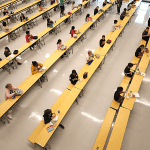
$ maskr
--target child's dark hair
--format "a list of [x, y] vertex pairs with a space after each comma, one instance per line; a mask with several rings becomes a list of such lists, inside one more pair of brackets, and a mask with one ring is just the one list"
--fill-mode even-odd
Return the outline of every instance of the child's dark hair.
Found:
[[72, 70], [72, 74], [75, 74], [73, 73], [77, 74], [76, 71], [77, 70]]
[[32, 61], [33, 66], [37, 67], [38, 65], [39, 64], [35, 61]]
[[117, 23], [119, 21], [115, 20], [114, 19], [114, 23]]
[[71, 35], [71, 31], [75, 29], [75, 26], [72, 26], [70, 32]]
[[87, 22], [87, 18], [90, 17], [90, 14], [87, 14], [85, 19]]
[[123, 88], [122, 87], [118, 87], [117, 90], [119, 92], [123, 91]]
[[51, 109], [46, 109], [44, 112], [44, 114], [48, 115], [52, 113]]
[[57, 43], [58, 45], [61, 41], [61, 39], [58, 39]]
[[30, 32], [31, 31], [26, 31], [26, 34], [29, 34]]
[[128, 67], [132, 67], [134, 65], [132, 63], [128, 63]]

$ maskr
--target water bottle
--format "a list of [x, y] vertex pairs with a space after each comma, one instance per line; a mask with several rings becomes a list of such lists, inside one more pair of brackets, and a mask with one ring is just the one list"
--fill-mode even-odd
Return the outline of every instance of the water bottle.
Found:
[[16, 97], [14, 96], [11, 98], [14, 99]]
[[132, 91], [130, 91], [130, 97], [132, 97]]
[[139, 74], [139, 67], [137, 70], [137, 74]]

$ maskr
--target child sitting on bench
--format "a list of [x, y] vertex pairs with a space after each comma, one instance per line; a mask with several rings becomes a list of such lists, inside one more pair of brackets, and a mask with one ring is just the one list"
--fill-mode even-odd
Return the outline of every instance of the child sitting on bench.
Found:
[[[50, 123], [50, 122], [56, 115], [54, 112], [53, 114], [51, 109], [46, 109], [44, 112], [43, 118], [44, 116], [44, 122], [45, 124]], [[61, 124], [59, 124], [60, 127], [64, 129], [65, 127]]]

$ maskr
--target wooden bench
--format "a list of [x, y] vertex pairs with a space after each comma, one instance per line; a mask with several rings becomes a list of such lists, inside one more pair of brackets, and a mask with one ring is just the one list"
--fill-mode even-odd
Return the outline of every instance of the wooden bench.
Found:
[[[78, 75], [79, 77], [80, 78], [84, 80], [79, 84], [77, 84], [76, 83], [75, 88], [81, 89], [79, 90], [82, 90], [90, 78], [97, 68], [101, 64], [103, 60], [105, 60], [106, 55], [111, 48], [113, 48], [113, 44], [114, 45], [117, 38], [116, 35], [114, 38], [112, 35], [112, 31], [110, 35], [109, 33], [106, 37], [106, 42], [109, 38], [111, 41], [111, 43], [109, 44], [106, 43], [104, 47], [102, 49], [98, 50], [99, 48], [93, 53], [96, 54], [100, 54], [101, 57], [99, 57], [101, 58], [95, 61], [95, 59], [89, 67], [87, 64], [81, 69], [81, 70]], [[83, 79], [83, 74], [84, 72], [88, 72], [88, 77], [85, 79]], [[136, 9], [133, 10], [131, 14], [134, 13], [134, 12]], [[113, 33], [114, 34], [116, 31]], [[92, 18], [94, 18], [93, 16]]]
[[[4, 20], [9, 18], [10, 17], [16, 16], [17, 15], [22, 12], [26, 10], [40, 2], [40, 0], [38, 0], [34, 1], [35, 2], [28, 4], [30, 5], [26, 5], [26, 6], [19, 9], [15, 11], [14, 12], [14, 13], [10, 15], [11, 16], [6, 15], [0, 18], [0, 22], [3, 22]], [[15, 18], [16, 18], [17, 17], [15, 17]], [[19, 17], [19, 19], [20, 19], [20, 18]]]
[[116, 38], [118, 38], [120, 34], [121, 36], [124, 31], [124, 29], [129, 22], [131, 18], [134, 14], [136, 10], [137, 10], [140, 5], [141, 1], [137, 1], [139, 2], [136, 2], [136, 7], [131, 9], [129, 13], [129, 15], [132, 15], [130, 16], [126, 16], [123, 20], [119, 20], [117, 24], [120, 25], [124, 25], [118, 29], [117, 29], [113, 32], [112, 33], [111, 37]]
[[[96, 63], [95, 59], [90, 66], [86, 64], [85, 65], [81, 70], [78, 75], [80, 79], [81, 78], [83, 81], [79, 84], [77, 84], [74, 86], [70, 83], [68, 87], [67, 88], [71, 90], [74, 87], [80, 89], [81, 91], [89, 80], [93, 73], [94, 73], [98, 66], [100, 66], [100, 65], [105, 58], [106, 55], [110, 49], [111, 47], [113, 51], [113, 45], [114, 45], [117, 38], [115, 35], [115, 39], [112, 35], [113, 34], [111, 30], [110, 32], [106, 37], [106, 42], [108, 38], [109, 39], [111, 40], [111, 43], [109, 44], [106, 43], [104, 47], [102, 48], [98, 47], [98, 49], [93, 53], [96, 54], [100, 54], [101, 58], [100, 56], [100, 60], [99, 58]], [[119, 104], [115, 101], [113, 99], [113, 101], [111, 105], [112, 108], [117, 109], [118, 109], [120, 104]], [[88, 77], [85, 79], [83, 79], [83, 74], [84, 72], [88, 72]], [[127, 80], [129, 84], [130, 78], [127, 79]], [[126, 83], [126, 89], [127, 87], [128, 83], [127, 85]], [[132, 12], [133, 13], [135, 10]], [[93, 16], [92, 19], [94, 18]], [[118, 35], [119, 37], [119, 34]]]
[[112, 126], [113, 120], [115, 116], [116, 111], [114, 109], [108, 108], [107, 112], [104, 119], [99, 132], [96, 139], [93, 147], [92, 150], [103, 150], [104, 146], [108, 136], [110, 129]]
[[[42, 120], [35, 129], [32, 133], [28, 138], [28, 139], [31, 143], [35, 143], [35, 140], [40, 133], [46, 125], [45, 126], [44, 119], [42, 119]], [[65, 89], [61, 95], [57, 100], [53, 106], [51, 108], [52, 112], [56, 112], [58, 107], [59, 107], [70, 92], [70, 90], [66, 89]]]
[[[44, 73], [45, 75], [45, 71], [41, 72], [43, 73], [38, 73], [34, 75], [30, 75], [23, 83], [22, 82], [18, 88], [23, 90], [23, 94], [22, 96], [37, 82]], [[60, 51], [55, 51], [43, 64], [43, 66], [47, 67], [46, 71], [60, 58], [63, 53], [65, 53], [65, 51], [59, 50]], [[1, 106], [0, 108], [0, 112], [1, 110], [0, 117], [2, 117], [13, 105], [13, 104], [17, 102], [21, 97], [21, 96], [17, 96], [16, 98], [12, 100], [12, 99], [6, 101], [5, 99], [4, 102], [1, 109]], [[71, 37], [66, 43], [63, 44], [68, 47], [68, 48], [78, 40], [82, 34], [83, 33], [82, 30], [80, 36], [79, 34], [77, 39], [76, 37], [76, 39]], [[26, 43], [23, 48], [24, 49], [28, 48], [29, 46], [33, 44], [31, 41], [30, 43]], [[37, 41], [36, 39], [35, 41]]]
[[[90, 71], [87, 78], [83, 80], [80, 84], [77, 85], [77, 83], [75, 86], [69, 85], [67, 88], [71, 91], [63, 102], [58, 109], [59, 111], [60, 109], [61, 114], [58, 114], [57, 111], [55, 112], [59, 115], [59, 119], [57, 125], [54, 130], [49, 133], [48, 133], [46, 128], [50, 125], [49, 124], [44, 127], [44, 129], [43, 129], [35, 140], [36, 143], [41, 146], [44, 147], [46, 146], [46, 144], [54, 132], [58, 125], [61, 121], [65, 115], [67, 111], [68, 111], [72, 104], [80, 93], [83, 88], [89, 79], [93, 74], [101, 62], [103, 60], [104, 56], [101, 56], [100, 59], [94, 60], [92, 64], [89, 67], [86, 63], [85, 65], [79, 73], [79, 78], [82, 78], [85, 71], [87, 71], [87, 67]], [[93, 22], [88, 22], [86, 26], [81, 28], [84, 28], [82, 29], [78, 29], [82, 32], [87, 30], [92, 23]], [[101, 49], [98, 48], [95, 52], [96, 53], [101, 54]], [[113, 110], [110, 108], [114, 113], [116, 111], [114, 110]], [[107, 48], [109, 47], [108, 45]], [[103, 53], [104, 55], [104, 50]], [[115, 113], [114, 114], [115, 116]]]
[[[109, 44], [108, 45], [107, 42], [103, 48], [99, 46], [95, 51], [94, 54], [99, 54], [100, 56], [100, 58], [98, 59], [95, 58], [91, 65], [89, 65], [85, 64], [83, 68], [82, 68], [78, 74], [79, 78], [81, 78], [83, 80], [80, 84], [76, 84], [75, 87], [76, 88], [80, 89], [81, 90], [82, 90], [89, 80], [92, 75], [93, 75], [97, 68], [100, 68], [101, 70], [101, 65], [104, 63], [106, 55], [113, 46], [115, 42], [115, 39], [108, 37], [111, 35], [107, 35], [109, 36], [106, 36], [106, 40], [109, 39], [111, 39], [112, 42]], [[88, 77], [85, 79], [83, 79], [83, 76], [84, 72], [88, 72]], [[70, 85], [69, 86], [70, 88]]]
[[[35, 142], [40, 145], [40, 146], [45, 147], [47, 142], [53, 133], [54, 131], [51, 132], [51, 134], [47, 134], [47, 132], [46, 127], [49, 125], [45, 125], [44, 129], [41, 132], [41, 128], [44, 126], [40, 125], [43, 123], [40, 123], [38, 128], [38, 125], [37, 127], [28, 139], [30, 141], [33, 143], [35, 143]], [[79, 94], [80, 94], [81, 90], [77, 88], [72, 86], [68, 86], [68, 89], [65, 90], [71, 91], [70, 92], [67, 97], [66, 99], [69, 99], [70, 103], [71, 104], [67, 104], [66, 107], [67, 106], [65, 110], [63, 108], [63, 114], [64, 116], [62, 118], [64, 117], [66, 113], [66, 111], [64, 114], [64, 110], [65, 112], [67, 108], [69, 111], [69, 109], [74, 101], [75, 101]], [[77, 39], [71, 38], [69, 39], [72, 41], [68, 41], [65, 43], [63, 44], [68, 47], [67, 43], [71, 44], [69, 46], [71, 46], [74, 42], [75, 44], [75, 42], [81, 35], [79, 34], [77, 38]], [[88, 27], [87, 26], [86, 24], [87, 29], [86, 27], [82, 27], [78, 30], [82, 33], [81, 34], [85, 32], [90, 26], [90, 25], [89, 23]], [[45, 64], [46, 64], [50, 65], [48, 67], [52, 65], [51, 60], [52, 62], [52, 59], [48, 59], [43, 65], [46, 66]], [[62, 109], [65, 105], [65, 104], [68, 100], [64, 100], [62, 104], [63, 105], [62, 107], [60, 106]], [[89, 66], [87, 65], [86, 64], [84, 69], [85, 69]], [[102, 48], [98, 48], [96, 52], [101, 49]], [[56, 51], [56, 53], [60, 53], [60, 51]], [[43, 139], [40, 138], [43, 137], [43, 134], [45, 138]], [[62, 55], [64, 52], [65, 51], [61, 51]], [[58, 123], [61, 122], [62, 119], [61, 120], [56, 124], [60, 124]], [[58, 125], [55, 127], [57, 128]], [[82, 73], [82, 72], [83, 71], [79, 72]], [[54, 60], [56, 59], [53, 59], [53, 61]], [[57, 110], [56, 113], [57, 115]], [[59, 110], [61, 110], [60, 108]], [[40, 135], [39, 133], [40, 131]], [[37, 139], [36, 137], [37, 135]], [[58, 58], [58, 55], [57, 56]]]
[[[20, 23], [11, 28], [10, 32], [7, 32], [9, 33], [4, 32], [0, 34], [0, 39], [4, 38], [4, 37], [13, 32], [20, 28], [26, 24], [34, 20], [39, 17], [45, 13], [46, 13], [52, 9], [56, 6], [60, 5], [58, 4], [60, 3], [54, 3], [54, 4], [48, 7], [46, 7], [48, 8], [42, 11], [37, 13], [29, 18], [29, 20], [24, 22], [20, 22]], [[37, 22], [36, 23], [37, 25]]]
[[[128, 86], [129, 86], [129, 83], [131, 79], [130, 77], [124, 76], [124, 77], [120, 85], [122, 88], [123, 86], [123, 91], [125, 92], [126, 91]], [[115, 109], [118, 110], [120, 105], [120, 103], [116, 102], [113, 98], [113, 100], [110, 107]], [[134, 56], [131, 63], [136, 64], [140, 63], [139, 62], [139, 58], [138, 58]], [[146, 42], [143, 40], [142, 39], [139, 46], [143, 44], [144, 45], [146, 45]], [[135, 71], [136, 67], [137, 66], [133, 66], [132, 70]]]
[[[47, 128], [49, 125], [50, 124], [46, 124], [45, 126], [38, 136], [36, 137], [35, 142], [37, 144], [41, 146], [42, 147], [46, 147], [46, 145], [48, 141], [55, 131], [60, 123], [61, 123], [62, 120], [72, 105], [74, 101], [75, 101], [78, 96], [80, 92], [80, 90], [75, 88], [74, 87], [63, 101], [61, 104], [54, 113], [59, 116], [59, 118], [57, 122], [57, 124], [51, 132], [47, 132]], [[58, 109], [61, 112], [59, 113], [58, 114]]]
[[115, 123], [110, 137], [106, 150], [120, 150], [121, 148], [122, 143], [125, 132], [129, 117], [130, 113], [130, 110], [120, 107]]
[[[110, 32], [106, 37], [106, 42], [108, 38], [109, 39], [111, 40], [111, 43], [109, 44], [106, 43], [104, 47], [101, 49], [98, 48], [95, 53], [99, 54], [104, 57], [100, 57], [98, 64], [99, 65], [101, 64], [103, 59], [105, 59], [106, 55], [110, 49], [111, 47], [113, 51], [113, 44], [115, 44], [115, 42], [120, 33], [123, 29], [123, 28], [126, 24], [131, 16], [127, 18], [122, 25], [123, 25], [123, 27], [119, 29], [114, 32], [110, 31]], [[77, 84], [76, 83], [75, 88], [82, 89], [83, 89], [86, 84], [91, 76], [95, 71], [97, 67], [96, 67], [95, 63], [97, 62], [93, 61], [93, 62], [88, 68], [87, 64], [83, 67], [79, 73], [79, 78], [83, 79], [83, 81], [79, 84]], [[123, 81], [122, 85], [123, 85], [124, 88], [125, 86], [125, 91], [130, 81], [130, 78], [126, 77], [125, 77]], [[115, 101], [113, 99], [112, 105], [111, 103], [111, 108], [118, 109], [120, 104], [119, 104]], [[84, 79], [83, 78], [83, 74], [84, 72], [88, 72], [88, 76], [87, 79]], [[133, 11], [130, 12], [130, 15], [133, 15], [134, 11], [135, 13], [136, 8], [132, 8]], [[67, 88], [71, 88], [74, 86], [70, 84]], [[141, 5], [140, 4], [140, 2], [137, 2], [137, 6]], [[143, 42], [139, 44], [141, 44], [145, 43], [142, 41]], [[119, 24], [121, 21], [119, 22], [118, 20]], [[126, 79], [128, 80], [124, 81]], [[136, 59], [135, 57], [134, 60]], [[92, 69], [89, 68], [91, 67]], [[119, 30], [119, 34], [118, 32]], [[117, 35], [116, 33], [117, 31]], [[94, 71], [91, 71], [92, 70]]]
[[[143, 79], [143, 76], [139, 75], [136, 74], [136, 72], [133, 78], [132, 82], [127, 92], [127, 96], [131, 90], [134, 94], [135, 91], [136, 93], [138, 92]], [[139, 66], [136, 68], [138, 69], [142, 72], [146, 73], [145, 72], [148, 66], [150, 59], [149, 53], [144, 52], [142, 57], [141, 59], [137, 58], [135, 58], [140, 60]], [[135, 102], [136, 98], [131, 98], [127, 99], [126, 96], [122, 105], [122, 107], [124, 107], [130, 110], [132, 110]], [[146, 41], [142, 40], [141, 41], [140, 45], [146, 45]], [[148, 48], [150, 47], [150, 40], [147, 45], [147, 49]]]
[[[9, 7], [14, 4], [21, 1], [22, 0], [12, 0], [10, 1], [5, 3], [1, 5], [0, 6], [0, 10], [5, 9], [3, 8]], [[12, 8], [13, 10], [13, 7]]]
[[[55, 22], [53, 28], [46, 28], [45, 30], [38, 34], [38, 39], [36, 40], [33, 41], [35, 42], [31, 42], [27, 43], [20, 48], [18, 50], [18, 54], [17, 54], [13, 57], [9, 56], [1, 61], [0, 64], [0, 68], [4, 67], [6, 65], [11, 61], [13, 60], [18, 56], [28, 49], [32, 44], [38, 42], [38, 45], [40, 49], [41, 40], [45, 45], [44, 39], [43, 37], [51, 31], [62, 23], [66, 18], [70, 17], [70, 15], [68, 15], [64, 18], [60, 18], [56, 23]], [[81, 33], [82, 34], [79, 34], [77, 38], [78, 39], [70, 38], [69, 41], [66, 41], [68, 42], [63, 44], [67, 46], [67, 51], [81, 36], [82, 35], [83, 35], [82, 33], [85, 33], [81, 31]], [[77, 9], [78, 10], [74, 9], [71, 11], [72, 15], [77, 11], [82, 8], [80, 7]], [[85, 1], [84, 3], [83, 1], [83, 6], [89, 2], [90, 1]], [[66, 51], [60, 51], [62, 52], [61, 55]], [[20, 25], [22, 23], [21, 21]], [[18, 26], [20, 26], [19, 23]], [[57, 58], [59, 58], [58, 56]]]
[[[132, 83], [131, 83], [129, 88], [127, 92], [127, 97], [130, 92], [131, 90], [133, 94], [134, 93], [138, 93], [139, 89], [143, 79], [143, 76], [135, 74], [132, 80]], [[125, 96], [125, 98], [123, 102], [122, 107], [126, 108], [130, 110], [132, 110], [134, 105], [135, 99], [137, 99], [132, 97], [131, 99], [131, 96], [128, 100]]]
[[[139, 89], [143, 79], [143, 76], [135, 74], [133, 78], [132, 82], [127, 92], [127, 96], [129, 92], [132, 91], [134, 94], [135, 92], [138, 93]], [[147, 67], [149, 63], [150, 57], [147, 57], [147, 53], [144, 53], [140, 63], [138, 67], [138, 68], [140, 71], [145, 73]], [[124, 107], [130, 110], [132, 110], [134, 105], [134, 104], [136, 98], [131, 98], [127, 99], [126, 96], [122, 105]]]
[[34, 75], [31, 75], [21, 83], [18, 87], [18, 88], [23, 90], [23, 94], [21, 96], [17, 96], [13, 99], [4, 100], [6, 99], [4, 99], [0, 104], [1, 104], [0, 107], [0, 119], [15, 103], [31, 88], [34, 84], [35, 83], [36, 83], [45, 72], [40, 72], [42, 73], [38, 73]]
[[[96, 70], [101, 62], [103, 61], [104, 57], [105, 56], [101, 56], [99, 59], [95, 59], [92, 63], [93, 64], [89, 65], [85, 64], [83, 68], [82, 68], [78, 74], [79, 78], [82, 79], [82, 83], [81, 81], [80, 83], [75, 85], [74, 87], [81, 90], [83, 89], [89, 80], [92, 76], [93, 74]], [[84, 72], [88, 72], [88, 75], [86, 79], [83, 78], [83, 76]]]
[[[38, 81], [40, 82], [41, 75], [42, 77], [50, 67], [60, 58], [63, 53], [65, 53], [65, 49], [64, 51], [60, 50], [58, 51], [56, 50], [43, 64], [43, 66], [47, 67], [46, 71], [40, 72], [36, 74], [32, 75], [31, 75], [22, 83], [18, 86], [18, 88], [23, 90], [23, 92], [22, 96], [16, 96], [16, 98], [15, 99], [3, 100], [3, 104], [0, 108], [0, 118], [17, 102], [34, 84]], [[69, 38], [69, 39], [65, 44], [64, 42], [65, 47], [66, 45], [68, 50], [69, 49], [71, 45], [75, 43], [80, 37], [84, 32], [81, 31], [81, 34], [76, 38], [71, 38], [73, 37]], [[31, 41], [30, 43], [26, 43], [23, 48], [23, 49], [27, 49], [29, 46], [33, 44]], [[40, 83], [41, 87], [43, 86]], [[21, 53], [19, 50], [19, 54]], [[4, 60], [7, 61], [7, 59]], [[37, 41], [36, 39], [35, 41]]]
[[[130, 112], [129, 110], [122, 108], [120, 108], [119, 113], [116, 120], [115, 125], [108, 144], [107, 149], [113, 150], [119, 150], [119, 146], [121, 147], [121, 145], [125, 131], [129, 116]], [[108, 134], [110, 127], [108, 130], [108, 127], [104, 125], [103, 128], [101, 126], [101, 133], [99, 132], [98, 136], [95, 142], [93, 149], [94, 150], [98, 149], [103, 150]], [[123, 21], [122, 23], [122, 21], [119, 20], [118, 23], [123, 25], [124, 26], [119, 29], [115, 30], [113, 33], [111, 30], [109, 34], [108, 34], [110, 37], [111, 38], [117, 39], [120, 34], [123, 30], [125, 26], [128, 22], [130, 18], [130, 17]], [[125, 89], [127, 89], [128, 85], [130, 81], [130, 78], [126, 77], [124, 77], [120, 86], [121, 86]], [[117, 109], [115, 110], [118, 110], [120, 104], [113, 100], [110, 107], [114, 109], [111, 110]], [[134, 58], [132, 62], [133, 63], [138, 62], [136, 58]], [[104, 55], [108, 54], [104, 51], [103, 54]], [[135, 8], [133, 12], [132, 10], [132, 14], [133, 14], [136, 9]], [[117, 136], [118, 137], [119, 135], [119, 140], [118, 140]], [[138, 7], [139, 5], [141, 3], [138, 3]], [[116, 144], [118, 147], [115, 147]], [[106, 116], [106, 118], [107, 117], [107, 113]], [[101, 51], [102, 52], [103, 48]], [[119, 128], [118, 126], [119, 123]], [[122, 132], [119, 131], [121, 130]], [[105, 120], [104, 118], [104, 122]], [[123, 125], [123, 129], [122, 127]], [[116, 142], [117, 140], [117, 144]], [[111, 122], [111, 119], [110, 120]], [[120, 120], [121, 119], [123, 120]], [[107, 123], [106, 124], [107, 126]]]

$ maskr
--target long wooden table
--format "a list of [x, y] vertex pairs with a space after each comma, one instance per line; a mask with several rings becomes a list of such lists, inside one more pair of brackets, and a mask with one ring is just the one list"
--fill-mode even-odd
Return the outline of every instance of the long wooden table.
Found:
[[110, 130], [112, 126], [112, 125], [116, 112], [114, 109], [108, 108], [107, 112], [104, 119], [99, 132], [96, 139], [93, 147], [92, 150], [103, 150], [104, 146], [108, 136]]
[[[1, 61], [0, 64], [0, 68], [1, 68], [7, 64], [11, 61], [15, 59], [18, 56], [28, 49], [30, 46], [36, 42], [42, 40], [40, 39], [44, 40], [43, 37], [49, 33], [51, 31], [57, 27], [60, 26], [61, 23], [66, 19], [72, 16], [77, 11], [82, 8], [80, 6], [78, 9], [74, 9], [70, 12], [73, 14], [69, 15], [67, 14], [65, 17], [61, 18], [55, 23], [54, 24], [53, 28], [49, 28], [49, 27], [44, 30], [40, 33], [38, 35], [38, 39], [33, 41], [34, 42], [31, 42], [27, 43], [20, 48], [18, 50], [18, 54], [13, 57], [9, 56]], [[67, 50], [80, 38], [83, 32], [80, 32], [82, 33], [78, 35], [77, 39], [71, 38], [70, 39], [67, 43], [64, 44], [67, 46]], [[90, 1], [86, 1], [82, 3], [83, 6], [87, 4]], [[61, 55], [66, 51], [58, 51], [60, 52], [59, 56], [61, 53]], [[54, 5], [53, 7], [55, 7]], [[20, 26], [19, 24], [18, 26]], [[45, 45], [45, 42], [44, 43]]]
[[4, 32], [0, 34], [0, 39], [4, 38], [5, 37], [9, 34], [15, 31], [25, 25], [31, 21], [32, 21], [37, 18], [44, 14], [45, 13], [46, 13], [52, 9], [56, 6], [60, 5], [58, 4], [60, 3], [54, 3], [54, 4], [48, 7], [42, 11], [37, 13], [29, 18], [29, 20], [24, 22], [20, 22], [20, 23], [11, 28], [10, 32]]
[[121, 107], [119, 110], [114, 126], [109, 140], [106, 150], [119, 150], [121, 149], [121, 145], [123, 140], [124, 135], [128, 121], [130, 113], [130, 110], [128, 110], [124, 108]]
[[[117, 148], [116, 148], [111, 145], [114, 141], [115, 145], [120, 146], [119, 144], [123, 143], [122, 142], [125, 131], [125, 130], [129, 116], [130, 111], [129, 110], [125, 111], [127, 110], [121, 108], [119, 111], [119, 115], [116, 114], [117, 115], [117, 119], [115, 123], [115, 128], [112, 130], [114, 131], [111, 139], [114, 139], [113, 142], [108, 143], [112, 146], [110, 146], [108, 147], [112, 150], [119, 150], [118, 146]], [[96, 140], [94, 146], [93, 145], [93, 150], [99, 149], [97, 150], [103, 150], [111, 126], [113, 127], [112, 124], [112, 120], [115, 117], [111, 117], [111, 115], [106, 114], [105, 118], [103, 122]], [[131, 17], [131, 16], [128, 16], [123, 23], [120, 19], [118, 22], [118, 25], [123, 25], [120, 29], [116, 29], [114, 32], [110, 31], [111, 32], [107, 35], [106, 40], [109, 36], [110, 38], [111, 39], [117, 39], [119, 36], [123, 31], [126, 25]], [[115, 141], [116, 139], [115, 138], [117, 137], [119, 132], [116, 133], [116, 137], [115, 135], [115, 131], [118, 129], [115, 129], [117, 125], [117, 124], [121, 124], [123, 121], [124, 125], [122, 129], [123, 132], [120, 132], [120, 135], [118, 136], [123, 137], [118, 141], [116, 142], [120, 143], [117, 145]], [[114, 114], [112, 113], [113, 116], [115, 115], [117, 109], [118, 111], [120, 104], [121, 103], [118, 103], [114, 100], [113, 100], [110, 107], [113, 111], [114, 109]], [[128, 86], [130, 79], [131, 78], [125, 77], [124, 77], [120, 85], [121, 86], [126, 90]], [[104, 46], [100, 51], [102, 52], [99, 54], [103, 54], [105, 56], [107, 54], [108, 50], [105, 50]], [[136, 63], [140, 60], [134, 57], [132, 61], [132, 63]], [[110, 121], [111, 123], [108, 123], [108, 125], [106, 125], [109, 118], [110, 115]], [[131, 14], [133, 15], [137, 8], [133, 10], [135, 11], [129, 11], [133, 13]], [[120, 117], [122, 115], [126, 116], [126, 119]], [[140, 4], [140, 2], [139, 2], [137, 6], [141, 5]], [[107, 45], [106, 46], [107, 48], [111, 48]], [[139, 43], [142, 44], [144, 43]], [[121, 119], [123, 120], [120, 120]]]
[[[125, 93], [129, 85], [131, 78], [126, 76], [125, 75], [120, 85], [120, 87], [123, 87], [123, 90]], [[120, 103], [116, 102], [113, 98], [113, 100], [110, 107], [116, 109], [117, 111], [120, 105]], [[131, 62], [131, 63], [136, 64], [138, 64], [140, 59], [134, 56]], [[146, 45], [146, 42], [143, 40], [142, 39], [139, 46], [143, 44], [144, 45]], [[136, 68], [136, 66], [133, 66], [132, 69], [134, 72]]]
[[15, 13], [8, 15], [10, 16], [6, 15], [0, 18], [0, 22], [3, 22], [4, 20], [9, 18], [10, 17], [15, 16], [26, 10], [40, 2], [42, 0], [37, 0], [33, 2], [28, 5], [25, 6], [15, 11], [13, 12]]
[[[68, 111], [72, 104], [77, 98], [78, 96], [81, 92], [81, 90], [75, 87], [74, 86], [71, 90], [69, 89], [65, 89], [69, 91], [70, 91], [70, 92], [66, 98], [64, 100], [60, 107], [62, 107], [57, 109], [64, 114], [60, 117], [62, 118], [59, 117], [60, 120], [58, 122], [56, 127], [52, 132], [48, 133], [46, 127], [49, 125], [45, 125], [45, 126], [38, 136], [37, 137], [35, 140], [35, 134], [37, 135], [36, 132], [37, 129], [35, 129], [33, 133], [32, 133], [28, 139], [30, 141], [33, 143], [34, 143], [33, 140], [34, 139], [37, 144], [43, 147], [45, 147], [47, 142], [50, 138], [57, 127], [58, 125], [61, 121], [65, 115], [67, 111]], [[72, 41], [67, 41], [68, 44], [64, 44], [68, 49], [68, 45], [69, 43], [70, 45], [70, 46], [75, 43], [76, 40], [80, 38], [80, 37], [85, 31], [89, 29], [89, 28], [93, 22], [91, 22], [93, 21], [89, 22], [82, 26], [79, 30], [81, 32], [78, 36], [77, 39], [71, 38], [69, 39]], [[102, 60], [100, 59], [104, 58], [102, 56], [101, 58], [94, 61], [94, 62], [98, 62]], [[69, 98], [70, 103], [66, 105], [66, 104], [65, 104], [68, 100]], [[97, 64], [95, 67], [97, 66], [98, 68], [98, 63]], [[64, 107], [65, 105], [68, 107]], [[38, 133], [40, 132], [38, 131], [37, 131]], [[100, 15], [102, 14], [97, 14]], [[57, 115], [57, 110], [56, 113]], [[45, 137], [44, 139], [42, 138]], [[32, 138], [33, 136], [34, 138]], [[97, 18], [98, 20], [98, 17]], [[92, 74], [91, 75], [92, 77]]]
[[0, 10], [6, 7], [10, 7], [9, 6], [14, 4], [22, 0], [12, 0], [10, 1], [5, 3], [1, 5], [0, 6]]
[[[127, 92], [127, 96], [131, 90], [132, 92], [133, 93], [138, 93], [138, 92], [140, 88], [141, 82], [142, 84], [143, 76], [141, 75], [139, 75], [135, 73], [134, 77], [133, 78], [132, 82]], [[138, 68], [140, 71], [145, 73], [146, 70], [150, 60], [150, 56], [147, 56], [147, 53], [144, 53], [139, 65]], [[126, 96], [123, 102], [122, 107], [124, 107], [130, 110], [132, 110], [136, 99], [137, 98], [131, 97], [128, 99], [127, 100]]]
[[[69, 104], [69, 109], [70, 107], [80, 93], [83, 88], [96, 69], [102, 61], [104, 58], [105, 57], [101, 55], [100, 59], [95, 59], [93, 63], [90, 66], [86, 65], [82, 68], [86, 68], [84, 69], [86, 70], [82, 69], [83, 70], [79, 72], [79, 76], [80, 78], [80, 74], [82, 78], [84, 71], [88, 71], [87, 70], [87, 68], [91, 71], [88, 75], [87, 79], [83, 79], [83, 81], [79, 84], [78, 85], [73, 87], [71, 85], [71, 89], [69, 88], [68, 88], [71, 92], [69, 93], [67, 97], [63, 102], [61, 106], [56, 110], [60, 110], [60, 113], [61, 112], [63, 112], [63, 117], [61, 114], [61, 116], [56, 112], [58, 111], [54, 112], [60, 116], [56, 128], [63, 118], [68, 110], [68, 107], [65, 106], [68, 106], [68, 100], [71, 104], [70, 106]], [[37, 144], [43, 147], [45, 147], [46, 144], [54, 132], [55, 129], [49, 133], [47, 131], [46, 127], [50, 126], [48, 125], [47, 124], [38, 136], [35, 141]], [[101, 49], [99, 47], [95, 53], [99, 54], [99, 53]], [[93, 24], [89, 22], [87, 24], [90, 24], [88, 25], [87, 25], [87, 29], [89, 28], [89, 25], [91, 25]], [[106, 46], [104, 47], [110, 48], [111, 46], [106, 44]], [[81, 31], [85, 30], [86, 29], [86, 25], [83, 30], [79, 29]], [[66, 109], [64, 110], [63, 109], [64, 107]], [[62, 110], [64, 111], [61, 111], [61, 108]]]
[[[12, 107], [14, 103], [15, 103], [30, 89], [40, 78], [42, 76], [46, 73], [49, 69], [61, 56], [65, 51], [64, 51], [58, 50], [60, 51], [55, 51], [43, 64], [43, 66], [47, 67], [46, 71], [40, 72], [36, 74], [32, 75], [31, 75], [18, 86], [18, 88], [23, 90], [23, 92], [22, 96], [16, 96], [16, 98], [14, 99], [3, 100], [0, 106], [0, 118]], [[64, 45], [68, 44], [67, 45], [67, 47], [71, 46], [71, 42], [73, 45], [80, 37], [83, 33], [81, 30], [81, 34], [78, 35], [78, 39], [77, 37], [76, 39], [71, 37]], [[31, 42], [30, 43], [26, 43], [22, 48], [23, 49], [27, 49], [30, 45], [34, 44]], [[21, 53], [19, 49], [19, 54]], [[6, 58], [5, 61], [8, 61]], [[39, 39], [35, 40], [35, 43], [37, 40]], [[11, 59], [12, 61], [12, 58]]]

